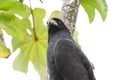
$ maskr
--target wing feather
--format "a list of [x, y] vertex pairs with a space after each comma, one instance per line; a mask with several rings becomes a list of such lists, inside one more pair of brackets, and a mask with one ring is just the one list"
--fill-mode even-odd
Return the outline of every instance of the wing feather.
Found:
[[63, 78], [65, 80], [95, 80], [93, 73], [93, 71], [89, 61], [82, 51], [81, 50], [74, 42], [75, 41], [73, 41], [69, 39], [59, 39], [56, 44], [54, 50], [55, 48], [55, 63], [57, 71], [58, 71]]

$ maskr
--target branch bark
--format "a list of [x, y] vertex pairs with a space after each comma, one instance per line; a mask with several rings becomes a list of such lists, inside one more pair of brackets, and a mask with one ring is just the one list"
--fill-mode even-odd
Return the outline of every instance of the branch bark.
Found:
[[73, 34], [75, 29], [77, 16], [80, 3], [80, 0], [64, 0], [63, 6], [61, 12], [60, 17], [62, 21], [63, 21], [70, 31], [73, 36]]

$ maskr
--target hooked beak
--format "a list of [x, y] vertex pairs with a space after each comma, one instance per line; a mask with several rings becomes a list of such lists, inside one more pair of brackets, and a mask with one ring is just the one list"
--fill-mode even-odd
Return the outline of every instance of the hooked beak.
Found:
[[47, 24], [48, 26], [53, 25], [57, 26], [58, 25], [56, 21], [52, 19], [49, 19], [47, 22]]

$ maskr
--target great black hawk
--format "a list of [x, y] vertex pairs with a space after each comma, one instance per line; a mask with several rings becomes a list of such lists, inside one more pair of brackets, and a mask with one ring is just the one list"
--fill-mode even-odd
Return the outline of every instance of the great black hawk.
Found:
[[89, 60], [88, 59], [77, 44], [76, 44], [71, 35], [69, 31], [65, 25], [60, 19], [56, 18], [52, 18], [47, 22], [48, 28], [48, 38], [49, 36], [48, 44], [47, 59], [48, 69], [49, 67], [50, 80], [96, 80], [94, 76], [93, 69]]

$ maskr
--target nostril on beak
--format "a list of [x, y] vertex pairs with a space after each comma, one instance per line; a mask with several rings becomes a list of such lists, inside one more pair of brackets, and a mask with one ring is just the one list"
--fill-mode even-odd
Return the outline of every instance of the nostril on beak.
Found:
[[50, 23], [50, 19], [48, 19], [47, 24], [48, 26]]

